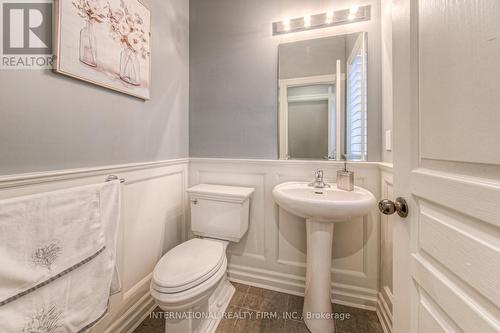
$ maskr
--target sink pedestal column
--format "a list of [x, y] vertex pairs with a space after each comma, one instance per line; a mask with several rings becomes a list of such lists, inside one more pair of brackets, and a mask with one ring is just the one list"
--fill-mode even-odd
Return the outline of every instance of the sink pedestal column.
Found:
[[307, 220], [306, 224], [307, 232], [307, 264], [305, 293], [303, 313], [305, 323], [312, 333], [330, 333], [334, 332], [334, 321], [332, 317], [332, 306], [330, 297], [331, 291], [331, 271], [334, 223], [330, 222], [320, 222], [312, 220]]

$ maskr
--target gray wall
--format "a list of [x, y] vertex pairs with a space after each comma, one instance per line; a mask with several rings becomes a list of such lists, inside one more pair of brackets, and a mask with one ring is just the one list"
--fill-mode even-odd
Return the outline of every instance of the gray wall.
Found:
[[342, 66], [342, 71], [345, 72], [346, 60], [346, 36], [338, 36], [334, 37], [313, 39], [313, 40], [296, 42], [283, 44], [279, 46], [279, 79], [301, 78], [301, 77], [336, 74], [336, 64], [337, 60], [341, 60]]
[[7, 174], [142, 162], [184, 157], [188, 157], [189, 33], [189, 0], [144, 0], [144, 4], [152, 11], [152, 99], [147, 102], [47, 71], [1, 71], [0, 76], [0, 174]]
[[372, 19], [368, 22], [363, 22], [312, 31], [273, 37], [271, 23], [286, 17], [298, 17], [308, 14], [319, 13], [334, 9], [344, 9], [360, 2], [344, 0], [335, 1], [327, 0], [190, 0], [190, 149], [190, 157], [201, 157], [278, 159], [278, 112], [277, 91], [278, 45], [295, 41], [363, 31], [368, 32], [369, 62], [369, 159], [373, 161], [380, 160], [381, 136], [380, 31], [380, 2], [376, 0], [362, 2], [372, 5]]

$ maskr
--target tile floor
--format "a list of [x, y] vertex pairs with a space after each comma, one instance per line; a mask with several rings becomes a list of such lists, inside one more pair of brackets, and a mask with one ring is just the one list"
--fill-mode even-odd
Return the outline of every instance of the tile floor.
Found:
[[[295, 296], [240, 284], [232, 283], [237, 289], [226, 312], [228, 318], [221, 320], [216, 333], [308, 333], [309, 331], [304, 323], [299, 317], [302, 311], [303, 298]], [[337, 333], [384, 333], [375, 312], [334, 304], [334, 312], [339, 316], [343, 316], [344, 320], [336, 320], [335, 324]], [[154, 319], [154, 317], [147, 317], [133, 333], [164, 333], [164, 319]], [[282, 317], [284, 312], [294, 315], [297, 320]], [[273, 318], [262, 318], [265, 313], [273, 314]], [[160, 308], [155, 310], [161, 312]], [[276, 318], [274, 314], [278, 313]]]

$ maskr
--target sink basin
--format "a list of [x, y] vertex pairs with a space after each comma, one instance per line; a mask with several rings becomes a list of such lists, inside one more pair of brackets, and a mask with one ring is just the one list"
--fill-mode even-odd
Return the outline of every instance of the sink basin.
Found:
[[350, 192], [338, 189], [334, 183], [331, 188], [319, 189], [311, 188], [306, 182], [290, 182], [276, 186], [273, 191], [273, 195], [277, 203], [284, 209], [297, 216], [307, 219], [313, 219], [318, 221], [333, 222], [340, 222], [367, 215], [376, 203], [375, 198], [372, 193], [362, 188], [356, 186], [354, 191]]
[[376, 206], [375, 196], [370, 192], [357, 186], [354, 191], [350, 192], [338, 189], [335, 183], [329, 188], [319, 189], [311, 187], [306, 182], [289, 182], [276, 186], [273, 190], [273, 197], [279, 206], [295, 215], [306, 219], [307, 248], [306, 280], [303, 313], [304, 322], [312, 333], [332, 333], [335, 329], [332, 316], [331, 293], [331, 272], [334, 222], [347, 222], [351, 219], [369, 214]]

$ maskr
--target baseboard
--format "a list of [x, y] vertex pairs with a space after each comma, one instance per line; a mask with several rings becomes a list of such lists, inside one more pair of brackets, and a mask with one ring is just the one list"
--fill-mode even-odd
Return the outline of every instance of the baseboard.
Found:
[[376, 312], [382, 327], [384, 331], [384, 333], [392, 333], [392, 314], [391, 314], [388, 306], [382, 294], [379, 291], [378, 296], [377, 307]]
[[[257, 287], [299, 296], [303, 296], [305, 288], [305, 280], [303, 277], [266, 270], [246, 267], [235, 265], [230, 265], [228, 269], [228, 274], [231, 281], [237, 282]], [[378, 291], [357, 286], [332, 283], [332, 287], [331, 298], [333, 303], [359, 308], [371, 311], [376, 311], [378, 302], [377, 297]]]
[[129, 308], [126, 312], [110, 325], [110, 327], [104, 333], [130, 333], [134, 331], [147, 317], [154, 310], [156, 306], [154, 300], [151, 295], [148, 293], [139, 300], [139, 301]]

